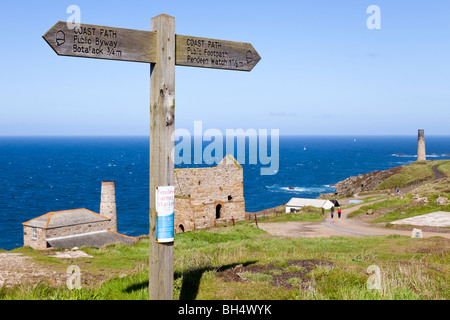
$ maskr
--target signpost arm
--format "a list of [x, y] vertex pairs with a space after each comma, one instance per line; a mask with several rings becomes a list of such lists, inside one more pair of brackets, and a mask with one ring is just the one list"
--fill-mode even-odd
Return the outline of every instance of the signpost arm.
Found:
[[174, 163], [171, 155], [174, 145], [172, 137], [174, 133], [175, 98], [175, 21], [174, 17], [163, 14], [151, 19], [151, 28], [156, 34], [156, 63], [151, 63], [150, 96], [150, 186], [149, 190], [150, 206], [150, 217], [149, 244], [150, 248], [149, 267], [149, 300], [173, 300], [173, 242], [165, 243], [156, 243], [156, 214], [155, 191], [158, 186], [174, 186]]

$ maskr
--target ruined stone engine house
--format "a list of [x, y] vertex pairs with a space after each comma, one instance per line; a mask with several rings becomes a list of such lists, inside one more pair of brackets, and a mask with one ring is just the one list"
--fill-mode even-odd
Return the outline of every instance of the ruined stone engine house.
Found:
[[245, 219], [245, 203], [243, 189], [243, 168], [235, 159], [232, 155], [227, 155], [216, 167], [175, 169], [175, 175], [174, 179], [175, 189], [175, 232], [179, 232], [190, 231], [215, 225], [217, 223], [228, 222], [233, 219], [236, 221]]

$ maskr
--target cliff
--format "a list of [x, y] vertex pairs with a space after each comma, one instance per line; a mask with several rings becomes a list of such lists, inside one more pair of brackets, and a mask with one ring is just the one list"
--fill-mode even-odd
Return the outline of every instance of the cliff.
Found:
[[[357, 193], [366, 191], [370, 191], [374, 189], [387, 179], [392, 176], [400, 172], [403, 167], [396, 167], [388, 170], [380, 171], [375, 171], [365, 174], [360, 174], [357, 176], [353, 176], [346, 179], [335, 184], [336, 192], [330, 195], [337, 196], [344, 196], [353, 195]], [[321, 197], [329, 197], [330, 193], [326, 195], [321, 195]]]
[[416, 187], [430, 181], [450, 176], [450, 160], [437, 160], [435, 161], [419, 161], [406, 165], [396, 167], [382, 171], [375, 171], [368, 173], [350, 177], [335, 184], [336, 193], [326, 194], [319, 195], [319, 198], [327, 198], [339, 196], [350, 196], [357, 193], [371, 191], [376, 189], [381, 190], [410, 187], [412, 186]]

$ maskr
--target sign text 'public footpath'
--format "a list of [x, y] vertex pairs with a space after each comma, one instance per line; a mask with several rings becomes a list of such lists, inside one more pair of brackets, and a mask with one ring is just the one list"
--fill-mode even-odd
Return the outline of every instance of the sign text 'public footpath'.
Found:
[[[150, 63], [156, 63], [156, 54], [155, 49], [156, 33], [152, 31], [147, 31], [83, 24], [70, 30], [65, 22], [59, 20], [43, 37], [58, 55], [139, 62]], [[180, 35], [176, 35], [176, 54], [175, 65], [233, 70], [251, 71], [261, 58], [257, 52], [250, 43], [228, 41]]]

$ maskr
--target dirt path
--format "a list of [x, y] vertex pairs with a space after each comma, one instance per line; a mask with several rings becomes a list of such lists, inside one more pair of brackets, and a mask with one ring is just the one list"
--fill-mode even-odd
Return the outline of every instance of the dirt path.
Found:
[[[329, 215], [322, 224], [328, 227], [332, 228], [336, 228], [346, 232], [350, 234], [361, 235], [396, 235], [411, 236], [411, 230], [407, 230], [389, 229], [377, 227], [365, 222], [360, 221], [357, 219], [352, 219], [348, 218], [349, 214], [357, 210], [364, 205], [366, 205], [369, 203], [365, 203], [351, 208], [343, 209], [341, 218], [339, 219], [335, 213], [333, 220]], [[450, 233], [432, 232], [423, 232], [423, 237], [442, 236], [440, 237], [450, 238]], [[374, 201], [372, 204], [379, 201]]]
[[[342, 236], [361, 236], [384, 235], [396, 235], [411, 236], [412, 229], [408, 230], [391, 229], [381, 228], [367, 222], [368, 220], [361, 216], [358, 218], [348, 218], [349, 214], [359, 209], [363, 206], [384, 200], [384, 199], [379, 200], [354, 206], [342, 210], [341, 218], [338, 218], [336, 211], [332, 219], [329, 213], [324, 221], [319, 223], [315, 222], [292, 222], [270, 223], [260, 223], [259, 227], [269, 233], [275, 235], [283, 237], [319, 237]], [[423, 237], [430, 237], [437, 236], [450, 238], [450, 233], [438, 232], [433, 232], [423, 231]], [[429, 182], [446, 177], [443, 173], [438, 170], [438, 164], [432, 168], [435, 178]], [[398, 196], [402, 196], [418, 187], [412, 186], [406, 188], [400, 189]], [[374, 196], [374, 194], [371, 195], [361, 196], [356, 193], [352, 199], [363, 199], [368, 196]], [[347, 204], [349, 199], [344, 199], [342, 203]]]
[[[259, 227], [269, 233], [278, 236], [291, 238], [302, 237], [319, 237], [342, 236], [360, 236], [383, 235], [396, 235], [411, 236], [411, 230], [404, 230], [380, 228], [358, 220], [348, 218], [349, 214], [354, 211], [365, 205], [384, 200], [379, 200], [343, 209], [341, 218], [338, 218], [336, 211], [332, 219], [328, 213], [324, 222], [291, 222], [269, 223], [259, 223]], [[442, 236], [440, 237], [450, 238], [450, 233], [430, 232], [423, 232], [423, 237]]]
[[435, 176], [435, 179], [434, 177], [433, 181], [436, 180], [447, 177], [442, 172], [438, 170], [438, 166], [440, 165], [436, 165], [432, 167], [432, 170]]
[[0, 253], [0, 287], [12, 287], [18, 284], [29, 283], [38, 283], [39, 281], [46, 280], [55, 285], [59, 285], [65, 281], [66, 281], [67, 275], [57, 273], [56, 271], [41, 267], [36, 265], [31, 257], [18, 253]]
[[[51, 285], [58, 286], [65, 283], [68, 278], [68, 274], [65, 272], [58, 272], [53, 269], [45, 267], [40, 264], [36, 263], [32, 257], [19, 253], [14, 253], [6, 252], [4, 253], [0, 253], [0, 287], [12, 287], [19, 284], [30, 283], [36, 284], [42, 281], [50, 283]], [[48, 256], [67, 260], [61, 264], [69, 265], [75, 263], [73, 259], [91, 257], [82, 251], [66, 250], [64, 251], [59, 251]], [[87, 276], [85, 276], [86, 280], [89, 280]]]

